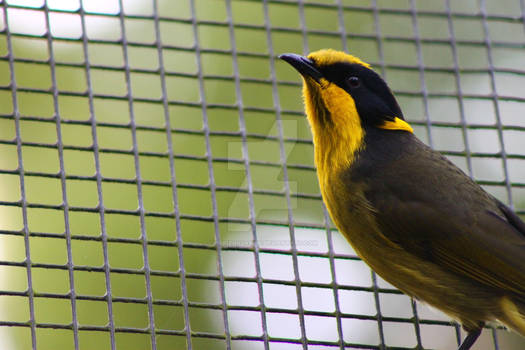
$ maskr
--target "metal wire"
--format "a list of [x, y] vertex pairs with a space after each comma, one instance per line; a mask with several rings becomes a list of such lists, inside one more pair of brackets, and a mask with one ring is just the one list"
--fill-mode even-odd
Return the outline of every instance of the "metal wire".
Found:
[[[252, 349], [297, 348], [430, 349], [427, 327], [450, 329], [454, 341], [461, 342], [460, 327], [438, 317], [428, 316], [414, 300], [407, 313], [391, 315], [382, 297], [403, 295], [370, 272], [368, 284], [347, 283], [341, 280], [340, 262], [362, 263], [354, 253], [343, 249], [318, 190], [293, 185], [297, 175], [316, 176], [310, 157], [296, 157], [292, 147], [311, 147], [311, 139], [300, 132], [290, 133], [287, 122], [291, 117], [301, 129], [304, 125], [302, 107], [290, 107], [289, 96], [299, 99], [300, 80], [284, 78], [277, 59], [283, 37], [304, 53], [317, 48], [320, 40], [353, 52], [349, 39], [375, 44], [377, 59], [368, 60], [388, 80], [396, 71], [418, 79], [418, 89], [394, 88], [398, 98], [417, 100], [422, 106], [420, 115], [405, 115], [432, 147], [440, 142], [434, 131], [439, 128], [461, 133], [462, 149], [439, 149], [446, 155], [464, 160], [467, 173], [488, 189], [504, 189], [503, 200], [525, 216], [525, 208], [516, 201], [516, 192], [525, 188], [525, 180], [516, 181], [510, 161], [525, 161], [525, 154], [509, 146], [506, 132], [525, 132], [525, 123], [511, 124], [506, 121], [502, 103], [525, 104], [525, 96], [500, 93], [499, 73], [525, 78], [525, 69], [497, 63], [496, 49], [525, 50], [525, 42], [516, 33], [504, 40], [492, 38], [494, 23], [525, 25], [523, 0], [517, 1], [521, 14], [494, 13], [487, 2], [480, 0], [475, 11], [455, 10], [457, 4], [444, 0], [440, 10], [422, 10], [416, 0], [389, 4], [373, 0], [365, 7], [349, 1], [296, 0], [179, 1], [176, 6], [164, 0], [150, 0], [131, 12], [132, 1], [115, 0], [113, 10], [95, 10], [90, 0], [80, 0], [76, 9], [62, 8], [51, 1], [28, 4], [18, 1], [1, 1], [4, 25], [0, 33], [0, 40], [5, 40], [5, 54], [0, 55], [0, 70], [6, 77], [0, 85], [0, 98], [7, 93], [12, 110], [0, 108], [0, 123], [13, 123], [13, 133], [6, 137], [0, 129], [0, 146], [11, 150], [14, 167], [0, 161], [0, 177], [17, 177], [17, 189], [0, 185], [7, 198], [0, 198], [0, 215], [12, 224], [0, 224], [0, 239], [14, 238], [23, 242], [23, 261], [0, 253], [0, 268], [17, 268], [24, 271], [23, 290], [0, 283], [0, 328], [16, 349], [69, 348], [77, 350], [97, 345], [114, 350], [123, 348]], [[430, 101], [437, 99], [458, 101], [458, 121], [436, 120]], [[366, 293], [373, 301], [373, 312], [365, 313], [346, 309], [344, 292]], [[493, 104], [495, 124], [471, 119], [466, 105], [471, 101]], [[413, 44], [416, 63], [392, 63], [385, 46]], [[478, 151], [473, 145], [470, 131], [495, 131], [499, 149]], [[462, 64], [461, 48], [481, 48], [487, 51], [487, 67], [478, 68]], [[67, 291], [41, 288], [40, 270], [51, 273], [61, 270], [67, 278]], [[79, 37], [55, 34], [56, 15], [71, 15], [78, 19]], [[17, 29], [18, 13], [42, 15], [44, 31], [39, 34]], [[424, 50], [429, 43], [451, 51], [451, 62], [429, 66]], [[473, 160], [498, 160], [502, 177], [478, 177]], [[332, 311], [310, 307], [308, 290], [328, 291], [333, 304]], [[312, 282], [302, 267], [306, 258], [326, 262], [326, 275]], [[487, 74], [489, 83], [488, 93], [465, 89], [466, 74]], [[63, 243], [63, 260], [41, 259], [38, 252], [54, 249], [38, 243], [37, 239]], [[389, 34], [382, 23], [387, 16], [394, 16], [411, 28], [412, 35]], [[473, 21], [481, 25], [481, 39], [458, 37], [458, 21]], [[441, 19], [450, 33], [446, 38], [424, 36], [424, 22]], [[373, 336], [367, 340], [358, 339], [346, 321], [373, 322]], [[268, 257], [287, 260], [290, 278], [282, 278], [268, 273]], [[435, 91], [430, 84], [433, 72], [452, 76], [455, 90]], [[92, 19], [114, 21], [116, 34], [105, 37], [92, 34]], [[292, 306], [275, 305], [269, 287], [293, 289]], [[369, 32], [352, 32], [346, 19], [349, 14], [371, 18]], [[64, 84], [61, 69], [79, 70], [86, 88], [72, 88]], [[303, 230], [314, 230], [327, 249], [306, 249], [302, 244]], [[21, 39], [45, 43], [45, 55], [19, 53]], [[102, 277], [103, 292], [86, 292], [81, 286], [87, 281], [80, 273]], [[23, 68], [47, 71], [50, 84], [25, 83], [28, 73]], [[253, 285], [253, 303], [237, 301], [233, 285]], [[266, 244], [266, 230], [284, 230], [288, 246]], [[224, 208], [226, 194], [241, 200], [244, 215], [232, 215]], [[320, 29], [310, 15], [314, 11], [330, 13], [335, 26]], [[45, 166], [33, 166], [31, 152], [48, 151], [57, 159], [55, 168], [47, 157]], [[279, 214], [261, 215], [260, 197], [283, 205]], [[27, 113], [26, 94], [50, 101], [50, 113], [45, 112], [45, 103]], [[4, 296], [26, 301], [28, 310], [13, 312], [5, 307]], [[270, 169], [281, 174], [270, 181], [283, 187], [260, 185], [258, 172]], [[111, 110], [115, 118], [106, 118], [97, 103], [121, 103], [125, 111]], [[76, 247], [93, 242], [100, 263], [78, 263], [93, 258]], [[82, 171], [72, 171], [68, 151], [92, 162], [83, 164]], [[70, 127], [88, 129], [91, 143], [70, 142], [78, 137]], [[488, 349], [499, 349], [503, 339], [498, 328], [493, 327]], [[79, 58], [62, 59], [59, 46], [79, 48]], [[84, 220], [79, 230], [75, 224], [75, 214], [95, 218], [96, 234]], [[392, 326], [408, 326], [407, 340], [399, 341], [392, 336]], [[52, 229], [42, 223], [53, 221], [53, 212], [63, 218], [63, 230]], [[115, 228], [110, 222], [114, 217], [135, 219], [134, 224]], [[249, 49], [243, 32], [262, 42], [263, 49]], [[242, 6], [260, 11], [249, 20], [239, 20]], [[246, 62], [266, 68], [267, 74], [246, 73]], [[144, 34], [151, 27], [149, 39], [136, 39], [133, 23], [139, 23]], [[296, 14], [296, 24], [291, 18], [280, 24], [278, 8]], [[257, 142], [274, 147], [273, 157], [252, 147]], [[69, 186], [77, 182], [86, 186], [79, 201]], [[211, 70], [210, 57], [214, 63], [229, 59], [229, 69]], [[106, 164], [117, 156], [130, 161], [111, 165], [119, 169], [108, 173]], [[317, 325], [333, 320], [326, 336], [316, 334]], [[110, 63], [110, 48], [118, 48], [121, 64]], [[109, 51], [104, 59], [94, 60], [97, 44]], [[212, 46], [206, 28], [225, 41]], [[295, 324], [290, 334], [279, 333], [282, 322]], [[138, 77], [157, 82], [145, 88], [159, 93], [146, 93]], [[141, 65], [134, 62], [136, 49], [146, 50]], [[53, 195], [61, 191], [57, 201], [41, 199], [37, 192]], [[228, 244], [236, 239], [234, 229], [242, 228], [242, 244]], [[66, 312], [48, 310], [61, 301], [67, 303]], [[86, 302], [104, 306], [104, 312], [85, 309]], [[217, 91], [231, 87], [228, 98], [216, 98]], [[49, 181], [57, 186], [33, 187], [33, 181]], [[64, 97], [86, 102], [65, 107]], [[100, 89], [98, 73], [104, 74], [108, 89]], [[173, 63], [171, 55], [186, 55], [191, 59]], [[253, 328], [239, 328], [239, 318], [248, 325], [254, 314]], [[119, 283], [119, 277], [139, 277], [132, 283]], [[111, 79], [113, 72], [122, 78], [122, 89]], [[237, 261], [232, 274], [231, 256], [249, 256]], [[305, 215], [299, 211], [305, 202], [313, 203]], [[110, 185], [127, 186], [125, 190], [109, 192]], [[46, 218], [35, 218], [35, 210], [46, 210]], [[232, 114], [235, 127], [223, 127]], [[37, 131], [26, 131], [26, 123], [37, 125]], [[20, 278], [6, 273], [13, 286]], [[225, 176], [220, 168], [226, 165], [233, 168]], [[19, 216], [7, 217], [10, 209], [18, 210]], [[187, 211], [188, 203], [196, 202], [197, 209]], [[142, 106], [158, 110], [141, 114]], [[175, 285], [157, 284], [158, 277]], [[174, 24], [183, 34], [169, 32]], [[242, 180], [223, 181], [234, 174]], [[253, 103], [254, 95], [268, 103]], [[57, 138], [45, 134], [50, 126]], [[163, 166], [148, 168], [153, 160]], [[215, 113], [223, 117], [216, 126]], [[115, 234], [121, 229], [135, 234]], [[249, 264], [251, 273], [240, 273]], [[93, 206], [83, 199], [93, 197]], [[128, 306], [140, 311], [122, 311]], [[65, 111], [73, 107], [74, 117]], [[210, 15], [205, 8], [218, 10]], [[174, 266], [158, 263], [169, 260]]]
[[[137, 188], [138, 201], [140, 221], [141, 237], [143, 260], [143, 268], [145, 276], [147, 295], [147, 299], [149, 323], [149, 328], [148, 330], [151, 334], [151, 345], [152, 349], [156, 349], [156, 332], [152, 302], [153, 298], [151, 288], [151, 273], [149, 261], [149, 256], [147, 244], [147, 238], [145, 218], [145, 212], [142, 187], [142, 180], [141, 176], [139, 155], [135, 117], [134, 113], [133, 96], [129, 66], [126, 32], [124, 17], [124, 13], [121, 9], [120, 14], [120, 22], [121, 30], [124, 34], [122, 37], [122, 44], [125, 69], [126, 87], [127, 91], [131, 131], [132, 137], [133, 151]], [[119, 7], [123, 10], [123, 1], [119, 0]]]
[[[17, 89], [13, 55], [8, 55], [10, 71], [10, 82], [12, 95], [13, 113], [15, 120], [18, 167], [17, 171], [20, 179], [20, 188], [23, 224], [23, 231], [25, 251], [25, 260], [24, 264], [26, 268], [27, 276], [27, 294], [29, 305], [29, 311], [30, 317], [29, 324], [31, 328], [31, 339], [32, 347], [36, 349], [36, 326], [35, 315], [33, 283], [31, 255], [29, 243], [29, 232], [27, 218], [27, 207], [25, 183], [25, 178], [23, 170], [22, 143], [20, 132], [20, 115], [18, 109], [18, 101], [16, 93]], [[11, 33], [6, 26], [6, 35], [8, 51], [12, 53]], [[8, 22], [8, 15], [5, 7], [3, 8], [4, 17]]]
[[[71, 239], [71, 232], [69, 222], [69, 207], [67, 195], [65, 174], [64, 157], [61, 122], [60, 118], [56, 118], [57, 145], [59, 158], [60, 170], [59, 174], [61, 182], [62, 198], [64, 206], [64, 212], [65, 232], [67, 255], [67, 262], [69, 282], [71, 297], [72, 323], [75, 350], [79, 349], [78, 319], [77, 314], [76, 296], [73, 266], [73, 257]], [[51, 35], [48, 33], [46, 34], [50, 58], [49, 62], [51, 73], [53, 92], [53, 105], [56, 117], [60, 115], [58, 99], [58, 93], [54, 55]], [[44, 5], [44, 10], [46, 13], [46, 27], [50, 28], [49, 17], [49, 9]], [[37, 346], [33, 341], [33, 347]]]

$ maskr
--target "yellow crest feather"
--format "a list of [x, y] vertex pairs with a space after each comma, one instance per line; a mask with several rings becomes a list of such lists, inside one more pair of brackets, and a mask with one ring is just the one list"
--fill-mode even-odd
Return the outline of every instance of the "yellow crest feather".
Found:
[[358, 64], [370, 69], [371, 69], [370, 65], [357, 57], [351, 55], [344, 52], [338, 51], [331, 49], [323, 49], [321, 50], [315, 51], [309, 54], [307, 58], [313, 61], [317, 66], [321, 67], [330, 65], [336, 63], [341, 63], [341, 62], [353, 64]]
[[393, 121], [385, 121], [383, 125], [379, 127], [383, 129], [394, 130], [404, 130], [413, 133], [413, 128], [405, 121], [397, 117], [395, 117]]

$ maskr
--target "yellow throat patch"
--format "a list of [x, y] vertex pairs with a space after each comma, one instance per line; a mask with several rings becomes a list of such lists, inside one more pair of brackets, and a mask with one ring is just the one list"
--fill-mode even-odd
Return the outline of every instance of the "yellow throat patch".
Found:
[[315, 159], [318, 169], [335, 169], [347, 167], [353, 162], [355, 152], [362, 148], [364, 144], [364, 131], [353, 98], [345, 91], [336, 85], [321, 78], [321, 84], [317, 84], [312, 78], [306, 78], [303, 85], [303, 95], [307, 117], [311, 126], [315, 147]]
[[[364, 131], [353, 98], [341, 88], [322, 78], [319, 84], [309, 78], [305, 78], [303, 86], [303, 92], [306, 114], [312, 129], [315, 147], [315, 159], [318, 170], [346, 168], [353, 162], [355, 153], [364, 146]], [[343, 52], [330, 49], [323, 49], [309, 54], [307, 58], [313, 61], [317, 67], [321, 67], [341, 62], [359, 64], [370, 69], [370, 65], [356, 57]], [[323, 123], [323, 120], [331, 123]]]

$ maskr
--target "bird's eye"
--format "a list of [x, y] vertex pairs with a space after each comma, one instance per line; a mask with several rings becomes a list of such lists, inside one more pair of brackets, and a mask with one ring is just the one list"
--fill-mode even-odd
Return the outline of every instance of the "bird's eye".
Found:
[[350, 87], [355, 88], [359, 87], [361, 84], [361, 82], [359, 78], [355, 76], [352, 76], [348, 78], [348, 82], [350, 86]]

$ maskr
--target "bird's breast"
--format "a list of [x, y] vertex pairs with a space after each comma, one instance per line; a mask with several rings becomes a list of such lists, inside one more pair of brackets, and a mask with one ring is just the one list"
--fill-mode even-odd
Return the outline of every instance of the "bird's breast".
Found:
[[365, 197], [366, 184], [357, 182], [351, 184], [343, 175], [349, 169], [338, 171], [323, 171], [318, 169], [318, 173], [321, 190], [323, 198], [332, 219], [339, 230], [346, 238], [358, 253], [366, 259], [365, 255], [369, 255], [370, 248], [376, 246], [396, 246], [381, 234], [376, 222], [376, 210]]

